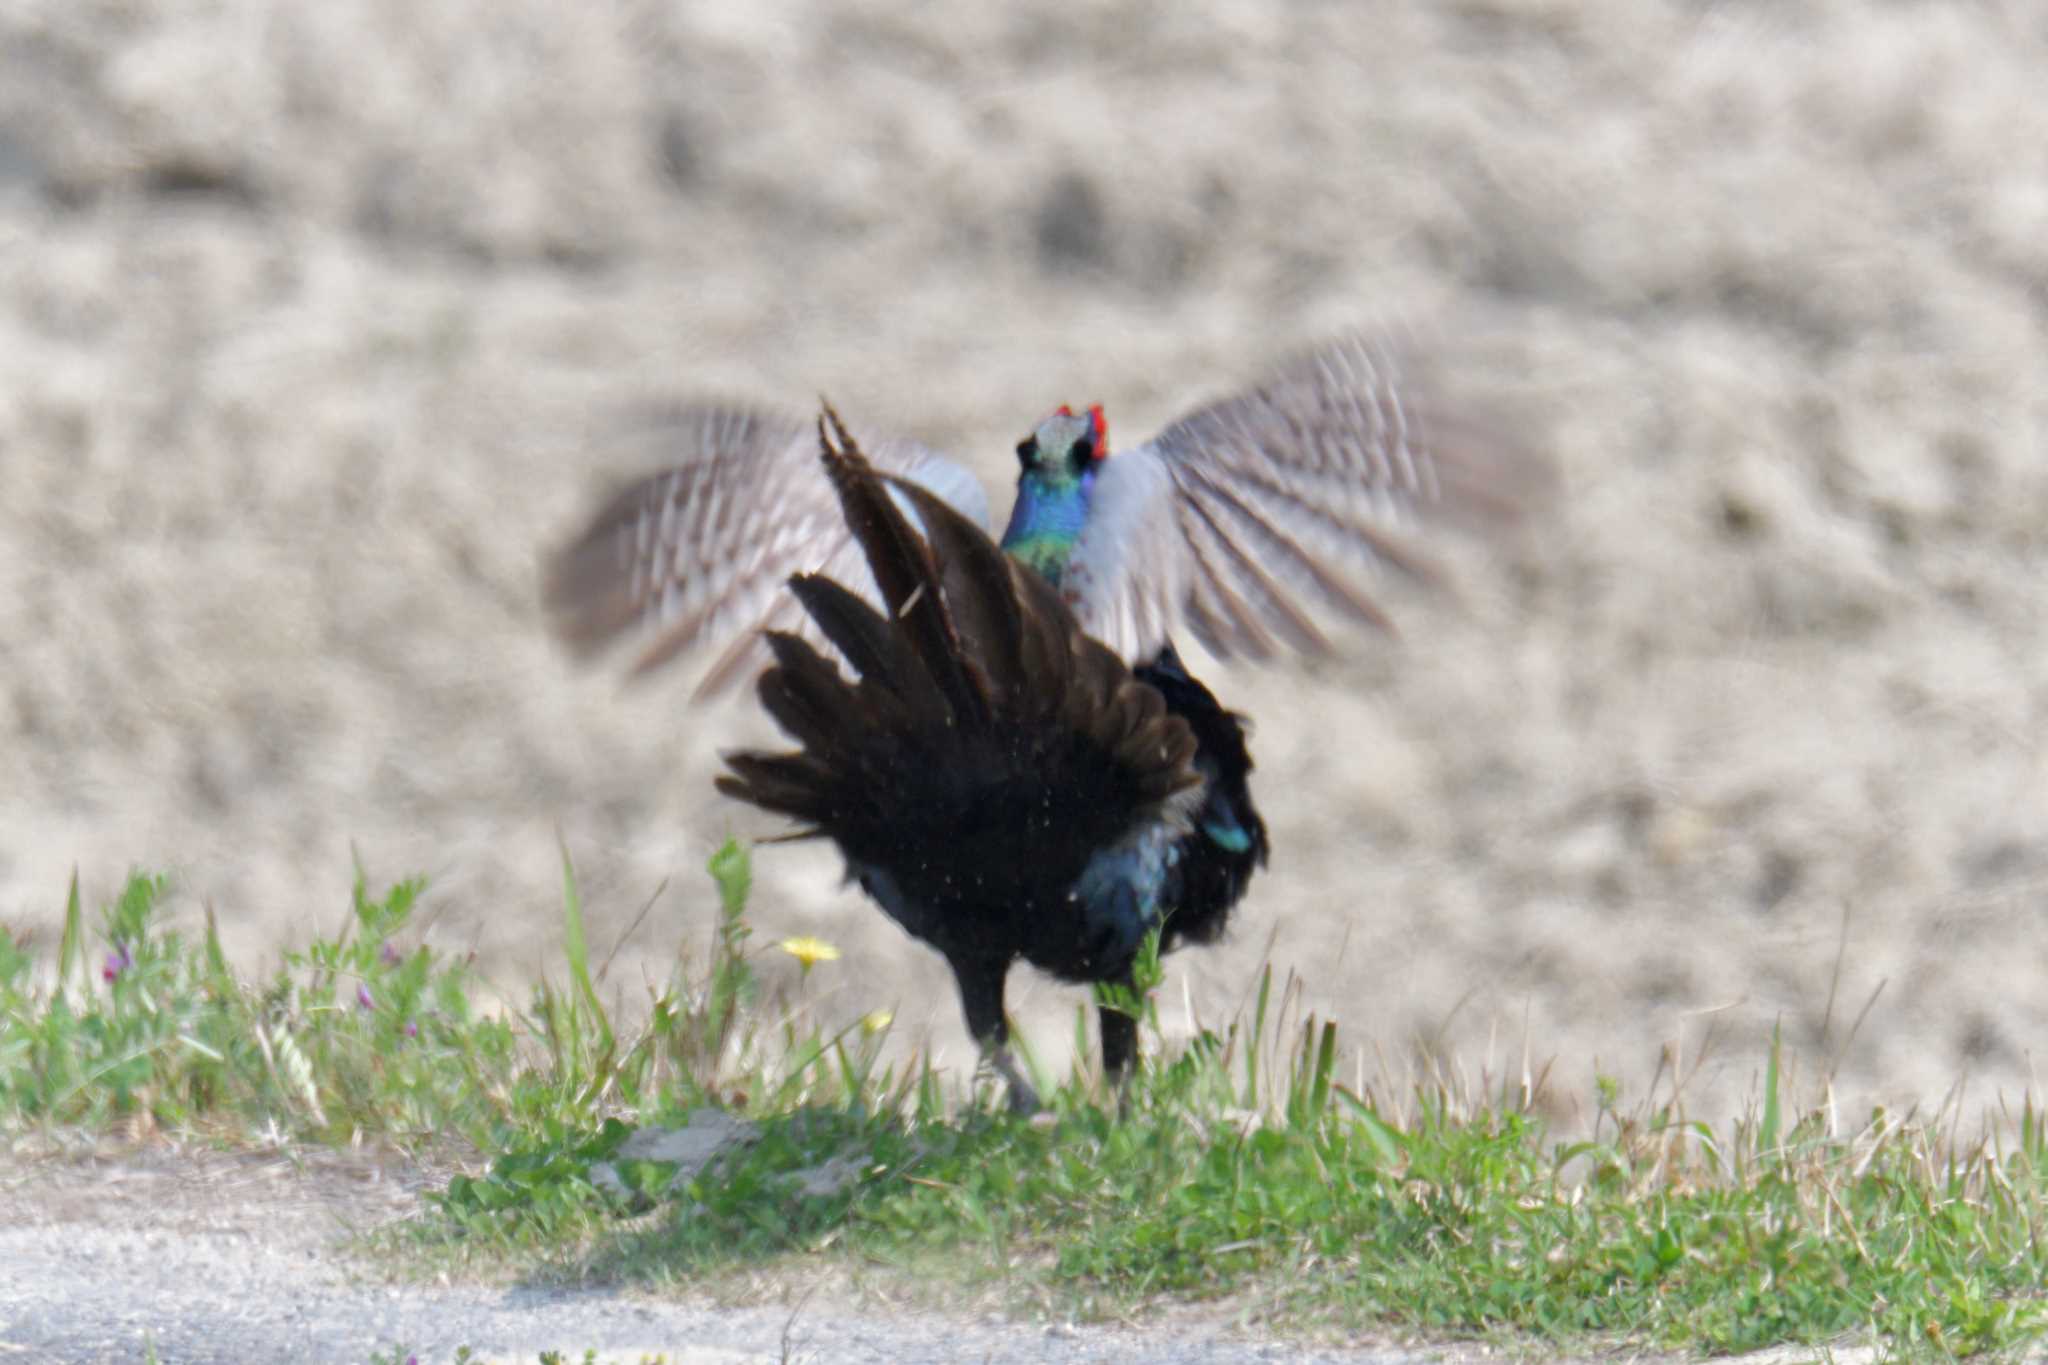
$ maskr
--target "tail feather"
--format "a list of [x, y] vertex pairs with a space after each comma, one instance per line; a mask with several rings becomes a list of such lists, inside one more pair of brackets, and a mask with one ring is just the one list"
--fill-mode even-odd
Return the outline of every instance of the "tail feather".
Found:
[[768, 639], [778, 666], [764, 674], [759, 687], [760, 700], [772, 718], [808, 752], [828, 764], [842, 755], [841, 739], [859, 725], [859, 700], [837, 669], [802, 638], [777, 632]]
[[835, 799], [839, 786], [831, 769], [814, 756], [802, 752], [779, 754], [741, 752], [722, 755], [731, 772], [717, 775], [714, 783], [721, 793], [795, 819], [824, 833], [831, 828], [839, 811]]
[[776, 661], [759, 682], [763, 705], [801, 748], [787, 754], [729, 753], [720, 791], [805, 822], [838, 841], [852, 859], [896, 864], [900, 878], [939, 888], [978, 885], [986, 878], [989, 837], [1015, 838], [1018, 858], [1032, 862], [1031, 828], [1045, 828], [1048, 792], [1072, 793], [1077, 802], [1062, 818], [1091, 826], [1071, 847], [1089, 851], [1201, 783], [1193, 731], [1107, 647], [1084, 635], [1055, 589], [1033, 570], [1010, 559], [983, 532], [923, 488], [874, 471], [828, 407], [820, 424], [820, 457], [886, 604], [886, 615], [832, 579], [800, 574], [790, 581], [796, 600], [852, 669], [856, 682], [796, 637], [770, 633]]
[[876, 707], [888, 707], [893, 712], [943, 706], [945, 701], [932, 677], [904, 637], [862, 597], [834, 581], [815, 575], [801, 575], [791, 578], [790, 587], [800, 605], [867, 686], [866, 697]]
[[1029, 595], [1020, 580], [1022, 569], [996, 546], [986, 534], [924, 490], [900, 482], [896, 485], [916, 505], [933, 556], [939, 566], [943, 600], [964, 656], [972, 660], [995, 705], [1000, 706], [1027, 699], [1032, 695], [1024, 666], [1025, 598]]
[[906, 662], [899, 637], [891, 632], [888, 622], [863, 598], [833, 580], [817, 575], [795, 575], [788, 584], [806, 612], [860, 677], [874, 677], [899, 671]]
[[[1124, 671], [1112, 657], [1105, 659], [1081, 633], [1063, 599], [1044, 577], [1001, 551], [982, 530], [923, 487], [894, 476], [882, 475], [915, 507], [945, 574], [945, 601], [956, 618], [956, 628], [1002, 704], [1016, 714], [1049, 720], [1063, 702], [1074, 701], [1074, 718], [1105, 701]], [[1075, 672], [1084, 662], [1096, 672], [1091, 685], [1075, 696]]]
[[955, 719], [985, 719], [986, 701], [963, 667], [960, 643], [949, 616], [937, 601], [938, 573], [929, 547], [912, 529], [829, 403], [818, 420], [822, 459], [839, 499], [849, 528], [866, 557], [891, 617], [903, 623], [905, 638], [920, 657]]

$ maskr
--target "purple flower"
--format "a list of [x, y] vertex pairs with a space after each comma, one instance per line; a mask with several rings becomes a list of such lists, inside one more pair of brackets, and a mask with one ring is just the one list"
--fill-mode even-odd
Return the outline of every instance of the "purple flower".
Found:
[[111, 984], [125, 971], [133, 965], [133, 959], [124, 941], [116, 939], [113, 945], [114, 950], [106, 955], [103, 964], [103, 980]]
[[403, 955], [394, 944], [387, 940], [381, 945], [379, 957], [383, 964], [388, 967], [396, 967], [403, 961]]
[[356, 997], [358, 1005], [365, 1010], [374, 1009], [375, 1005], [374, 999], [366, 983], [358, 982]]

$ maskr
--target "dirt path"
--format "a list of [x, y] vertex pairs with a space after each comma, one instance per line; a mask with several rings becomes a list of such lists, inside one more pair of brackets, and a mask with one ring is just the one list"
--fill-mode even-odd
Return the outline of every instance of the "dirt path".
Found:
[[1297, 1348], [1243, 1339], [1220, 1325], [1191, 1326], [1179, 1310], [1174, 1325], [1128, 1329], [983, 1319], [961, 1321], [804, 1299], [798, 1306], [723, 1308], [687, 1298], [596, 1288], [391, 1283], [382, 1268], [345, 1250], [349, 1232], [406, 1215], [430, 1181], [421, 1171], [359, 1155], [239, 1156], [151, 1148], [139, 1151], [86, 1150], [53, 1157], [0, 1156], [0, 1362], [131, 1362], [154, 1356], [166, 1365], [276, 1361], [362, 1365], [378, 1353], [415, 1352], [421, 1362], [450, 1360], [465, 1345], [482, 1359], [532, 1362], [542, 1349], [631, 1361], [663, 1354], [674, 1365], [783, 1360], [911, 1365], [963, 1362], [1187, 1362], [1222, 1365], [1396, 1362], [1419, 1358], [1407, 1350]]
[[[1056, 403], [1106, 403], [1117, 450], [1309, 338], [1388, 315], [1423, 322], [1454, 385], [1555, 455], [1568, 492], [1523, 546], [1452, 546], [1457, 595], [1384, 588], [1399, 631], [1322, 668], [1216, 667], [1217, 694], [1255, 718], [1256, 789], [1275, 847], [1230, 944], [1171, 962], [1169, 1028], [1227, 1019], [1270, 954], [1396, 1094], [1427, 1059], [1478, 1077], [1555, 1059], [1549, 1117], [1583, 1123], [1596, 1074], [1637, 1102], [1667, 1063], [1708, 1059], [1684, 1097], [1695, 1118], [1738, 1114], [1776, 1027], [1812, 1074], [1832, 1065], [1840, 1113], [2019, 1096], [2048, 1033], [2048, 536], [2047, 27], [2028, 4], [1440, 3], [917, 7], [881, 0], [563, 6], [551, 0], [7, 3], [0, 25], [0, 923], [53, 942], [72, 869], [97, 905], [133, 865], [174, 874], [186, 924], [209, 904], [237, 961], [257, 963], [338, 923], [357, 851], [374, 881], [426, 874], [427, 939], [477, 960], [515, 998], [560, 960], [558, 830], [578, 860], [593, 944], [613, 944], [628, 997], [709, 932], [704, 860], [729, 834], [777, 831], [712, 792], [717, 752], [767, 737], [756, 706], [686, 709], [691, 667], [634, 690], [567, 662], [542, 628], [535, 564], [612, 483], [675, 454], [622, 436], [644, 403], [712, 394], [807, 411], [822, 391], [864, 432], [917, 435], [1007, 483], [1017, 436]], [[826, 1032], [893, 1008], [892, 1046], [964, 1071], [974, 1060], [943, 965], [844, 888], [832, 857], [782, 848], [759, 859], [755, 943], [812, 933], [844, 950], [807, 988]], [[1042, 1057], [1063, 1063], [1080, 993], [1019, 972], [1010, 1003]]]

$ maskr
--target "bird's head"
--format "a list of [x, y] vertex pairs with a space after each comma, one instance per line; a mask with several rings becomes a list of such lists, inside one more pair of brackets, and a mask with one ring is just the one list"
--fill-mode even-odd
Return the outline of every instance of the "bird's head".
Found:
[[1100, 405], [1078, 413], [1064, 405], [1041, 421], [1017, 447], [1021, 467], [1017, 498], [1003, 542], [1004, 548], [1057, 585], [1087, 517], [1090, 493], [1096, 472], [1108, 454], [1105, 419]]
[[1099, 404], [1078, 413], [1064, 405], [1041, 421], [1017, 447], [1022, 481], [1052, 491], [1089, 482], [1092, 473], [1108, 455], [1105, 417]]

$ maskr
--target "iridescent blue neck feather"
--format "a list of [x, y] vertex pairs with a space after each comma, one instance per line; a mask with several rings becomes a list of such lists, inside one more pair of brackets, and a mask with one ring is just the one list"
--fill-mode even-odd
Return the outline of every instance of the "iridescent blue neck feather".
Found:
[[1015, 558], [1031, 566], [1057, 587], [1087, 516], [1090, 491], [1094, 481], [1093, 470], [1078, 479], [1070, 479], [1056, 485], [1029, 471], [1020, 478], [1010, 520], [1002, 540], [1002, 548]]
[[1016, 499], [1001, 546], [1015, 558], [1033, 567], [1057, 587], [1088, 516], [1090, 499], [1100, 463], [1107, 453], [1105, 425], [1099, 407], [1078, 414], [1064, 407], [1045, 419], [1018, 447], [1021, 468]]

